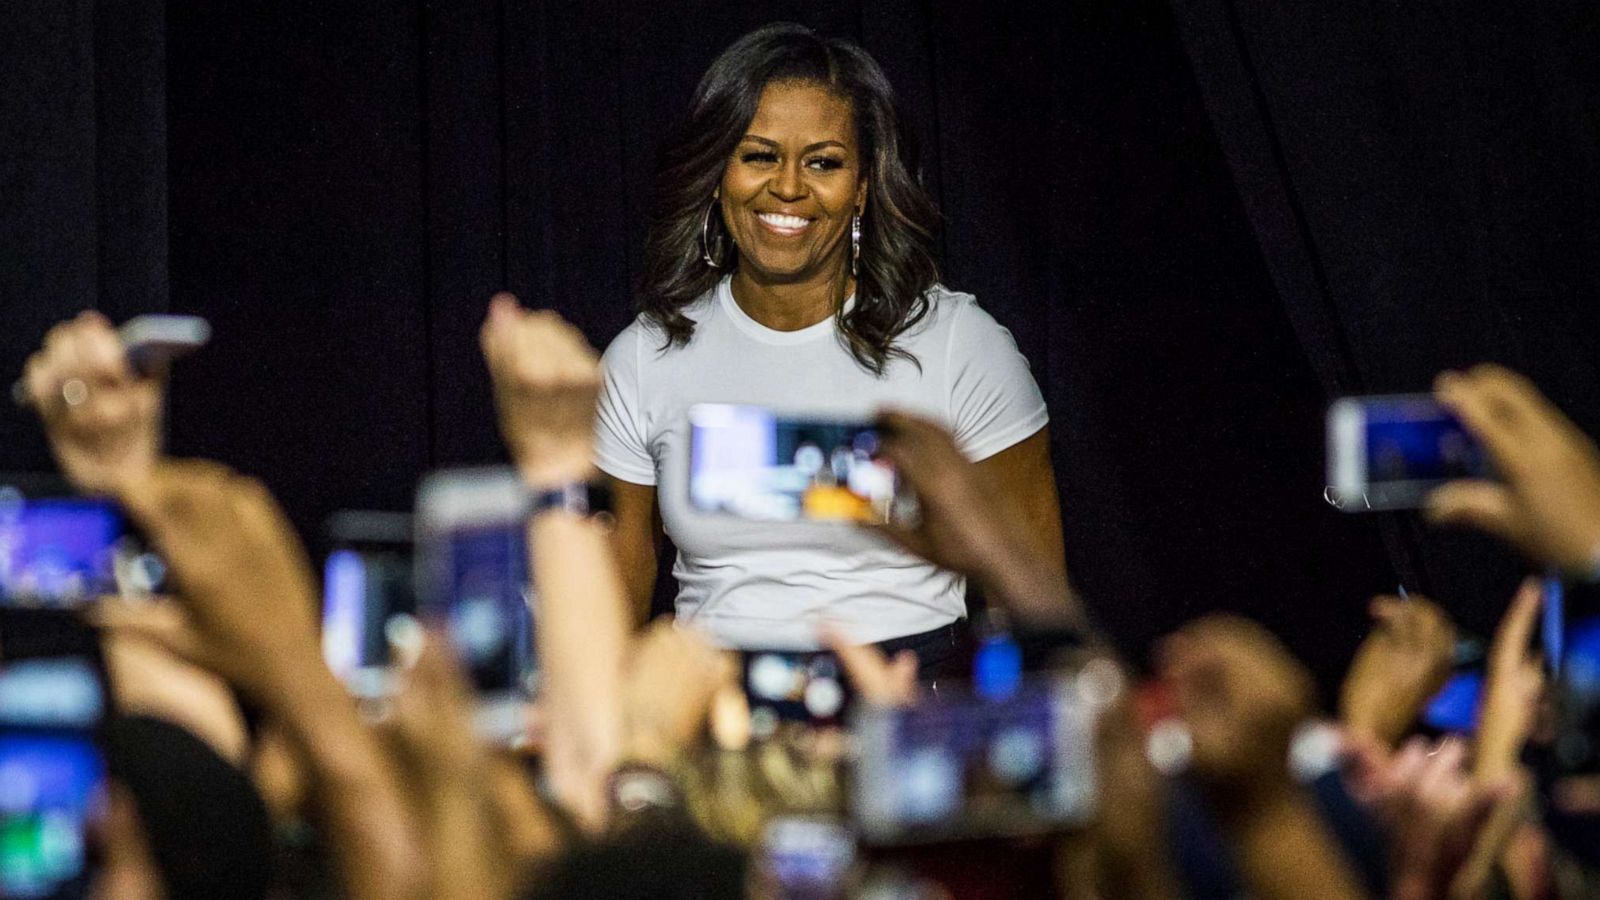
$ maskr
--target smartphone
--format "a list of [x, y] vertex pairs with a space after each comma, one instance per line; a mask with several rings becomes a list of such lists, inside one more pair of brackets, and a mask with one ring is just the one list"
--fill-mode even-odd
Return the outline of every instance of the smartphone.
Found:
[[1490, 469], [1487, 454], [1457, 418], [1427, 394], [1345, 397], [1332, 404], [1327, 415], [1327, 479], [1337, 495], [1336, 506], [1346, 512], [1418, 508], [1431, 490], [1452, 479], [1489, 477]]
[[855, 836], [843, 823], [832, 819], [795, 816], [778, 816], [769, 821], [763, 830], [758, 849], [759, 875], [769, 889], [764, 895], [784, 900], [841, 900], [849, 894], [856, 857]]
[[0, 606], [78, 607], [101, 595], [118, 592], [118, 557], [133, 552], [124, 540], [126, 530], [123, 517], [114, 502], [101, 498], [74, 497], [63, 494], [40, 496], [40, 491], [25, 483], [41, 480], [0, 476]]
[[801, 722], [816, 727], [838, 726], [842, 723], [851, 698], [848, 682], [835, 655], [827, 652], [764, 650], [746, 652], [743, 657], [743, 683], [751, 713], [752, 734], [758, 738], [771, 737], [781, 721]]
[[387, 624], [396, 616], [417, 614], [413, 583], [412, 523], [408, 513], [345, 510], [333, 514], [325, 528], [331, 546], [324, 563], [322, 638], [324, 657], [330, 668], [356, 697], [372, 700], [389, 696], [392, 684]]
[[92, 816], [104, 792], [106, 768], [99, 737], [106, 712], [107, 696], [102, 670], [86, 657], [63, 656], [20, 659], [0, 664], [0, 897], [63, 900], [86, 897], [92, 876], [88, 834]]
[[762, 407], [726, 404], [698, 404], [690, 407], [689, 500], [694, 509], [765, 521], [824, 520], [880, 523], [911, 520], [915, 515], [915, 500], [889, 463], [878, 456], [879, 435], [871, 422], [787, 417]]
[[205, 318], [189, 315], [148, 314], [135, 317], [118, 328], [117, 334], [124, 348], [130, 367], [139, 374], [146, 377], [163, 372], [171, 362], [204, 346], [210, 339], [211, 329]]
[[512, 740], [522, 732], [522, 708], [535, 689], [537, 676], [528, 548], [529, 498], [518, 475], [509, 467], [443, 470], [425, 477], [418, 491], [415, 516], [416, 579], [420, 614], [445, 628], [457, 655], [469, 675], [479, 698], [478, 728], [485, 739]]
[[863, 839], [880, 846], [1036, 834], [1087, 824], [1096, 803], [1096, 785], [1093, 732], [1100, 707], [1091, 689], [1076, 675], [1059, 673], [1028, 678], [1004, 699], [989, 699], [975, 693], [953, 690], [902, 709], [858, 705], [851, 729], [858, 755], [849, 781], [853, 823]]

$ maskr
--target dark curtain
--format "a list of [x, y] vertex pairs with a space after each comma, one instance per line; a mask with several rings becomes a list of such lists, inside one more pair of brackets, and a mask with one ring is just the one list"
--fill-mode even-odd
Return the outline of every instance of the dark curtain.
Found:
[[[1600, 268], [1600, 7], [1578, 0], [1536, 4], [1361, 1], [1332, 7], [1242, 0], [1175, 0], [1182, 33], [1253, 230], [1296, 333], [1323, 385], [1331, 393], [1426, 391], [1438, 370], [1494, 360], [1525, 372], [1592, 434], [1600, 425], [1596, 290]], [[1423, 529], [1413, 516], [1386, 516], [1382, 523], [1391, 550], [1413, 588], [1431, 591], [1479, 630], [1490, 627], [1518, 575], [1519, 563], [1487, 539]]]
[[[1328, 385], [1306, 356], [1219, 144], [1169, 8], [1159, 0], [1049, 2], [607, 2], [357, 3], [225, 0], [167, 10], [166, 85], [171, 308], [211, 319], [214, 344], [175, 371], [171, 436], [175, 452], [216, 457], [265, 479], [309, 534], [336, 508], [407, 508], [417, 477], [430, 467], [501, 460], [476, 333], [488, 294], [503, 287], [564, 313], [601, 346], [630, 320], [657, 142], [711, 58], [737, 36], [769, 20], [790, 19], [859, 40], [882, 62], [900, 93], [921, 147], [922, 174], [946, 213], [941, 257], [947, 285], [973, 293], [1016, 336], [1048, 398], [1072, 575], [1105, 627], [1138, 657], [1152, 638], [1204, 610], [1233, 609], [1267, 621], [1331, 681], [1363, 631], [1365, 597], [1396, 583], [1373, 520], [1335, 514], [1323, 501], [1321, 418]], [[66, 295], [31, 311], [11, 342], [13, 360], [74, 303]]]
[[0, 472], [48, 466], [48, 454], [31, 416], [10, 403], [10, 386], [50, 323], [92, 306], [120, 321], [142, 311], [163, 311], [167, 304], [167, 245], [166, 144], [163, 4], [154, 0], [96, 3], [91, 0], [14, 0], [0, 12], [0, 391]]

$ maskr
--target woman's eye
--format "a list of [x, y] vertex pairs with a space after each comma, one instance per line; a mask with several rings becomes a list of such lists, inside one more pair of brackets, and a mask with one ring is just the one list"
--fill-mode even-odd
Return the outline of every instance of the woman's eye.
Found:
[[808, 161], [807, 165], [814, 169], [822, 171], [833, 171], [844, 167], [845, 163], [843, 160], [832, 157], [819, 157]]
[[749, 151], [741, 156], [741, 161], [745, 163], [773, 163], [778, 159], [775, 153], [768, 151]]

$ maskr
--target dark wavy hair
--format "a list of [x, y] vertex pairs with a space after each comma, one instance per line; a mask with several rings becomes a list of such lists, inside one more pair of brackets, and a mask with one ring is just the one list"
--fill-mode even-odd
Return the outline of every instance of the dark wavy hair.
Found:
[[714, 258], [725, 260], [723, 269], [713, 268], [702, 259], [702, 226], [728, 161], [755, 115], [763, 89], [772, 82], [797, 81], [816, 83], [850, 101], [869, 194], [864, 212], [855, 299], [850, 310], [835, 313], [839, 332], [859, 365], [880, 376], [893, 356], [916, 361], [894, 341], [928, 313], [927, 291], [938, 279], [934, 248], [939, 212], [915, 174], [915, 148], [903, 125], [892, 89], [880, 66], [861, 47], [844, 40], [823, 38], [805, 26], [778, 22], [742, 36], [715, 60], [696, 88], [687, 115], [663, 145], [639, 294], [641, 312], [664, 329], [669, 346], [684, 346], [692, 336], [695, 325], [682, 310], [712, 288], [738, 261], [719, 214], [711, 216], [709, 241]]

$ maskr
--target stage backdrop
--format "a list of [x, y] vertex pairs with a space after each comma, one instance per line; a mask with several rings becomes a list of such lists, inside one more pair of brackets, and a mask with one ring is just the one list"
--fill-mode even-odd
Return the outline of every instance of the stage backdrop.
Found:
[[[1442, 335], [1434, 316], [1320, 319], [1304, 298], [1359, 297], [1366, 315], [1411, 302], [1410, 277], [1442, 301], [1453, 292], [1432, 282], [1448, 265], [1425, 240], [1385, 247], [1387, 287], [1370, 291], [1359, 267], [1334, 266], [1343, 248], [1373, 248], [1395, 238], [1365, 217], [1334, 215], [1372, 162], [1345, 147], [1370, 143], [1370, 125], [1343, 107], [1308, 106], [1325, 90], [1359, 111], [1367, 93], [1412, 90], [1388, 43], [1359, 58], [1304, 53], [1316, 30], [1228, 3], [1133, 0], [985, 4], [915, 0], [844, 2], [366, 2], [56, 3], [33, 0], [12, 7], [29, 29], [1, 29], [6, 73], [1, 104], [2, 364], [15, 369], [49, 321], [91, 304], [123, 317], [142, 307], [201, 313], [216, 325], [215, 344], [174, 373], [171, 442], [175, 452], [213, 456], [266, 479], [309, 535], [334, 508], [407, 508], [417, 477], [431, 467], [501, 460], [476, 333], [488, 295], [503, 288], [564, 313], [601, 346], [630, 320], [656, 145], [714, 54], [751, 27], [785, 18], [858, 39], [883, 63], [904, 101], [923, 150], [921, 171], [947, 216], [941, 247], [946, 284], [972, 293], [1015, 334], [1049, 400], [1072, 575], [1098, 619], [1137, 656], [1152, 637], [1207, 609], [1239, 610], [1268, 622], [1331, 682], [1361, 635], [1368, 594], [1429, 579], [1407, 555], [1431, 539], [1404, 522], [1338, 515], [1323, 503], [1321, 414], [1332, 389], [1413, 386], [1424, 369], [1502, 346], [1501, 330], [1515, 324], [1525, 345], [1572, 339], [1577, 313], [1540, 321], [1473, 314]], [[1436, 119], [1393, 114], [1384, 176], [1412, 186], [1387, 208], [1420, 219], [1452, 220], [1458, 208], [1436, 206], [1437, 159], [1478, 132], [1435, 134]], [[1407, 379], [1372, 376], [1373, 348], [1398, 346], [1409, 335], [1459, 348], [1454, 357], [1421, 356]], [[6, 412], [0, 460], [8, 468], [48, 465], [27, 418]], [[1527, 212], [1560, 201], [1568, 248], [1584, 243], [1575, 202], [1549, 182]], [[1276, 37], [1277, 66], [1305, 57], [1321, 68], [1265, 79], [1256, 41]], [[1451, 604], [1482, 620], [1485, 592], [1441, 582]], [[1594, 135], [1575, 128], [1539, 136], [1578, 150]], [[1426, 128], [1435, 156], [1400, 164]], [[1318, 201], [1288, 204], [1272, 198], [1315, 184]], [[1324, 181], [1326, 159], [1343, 160], [1342, 181]], [[1262, 104], [1294, 111], [1263, 122]], [[143, 202], [118, 206], [126, 184]], [[144, 30], [112, 26], [133, 15]], [[1540, 271], [1536, 254], [1516, 271]]]

